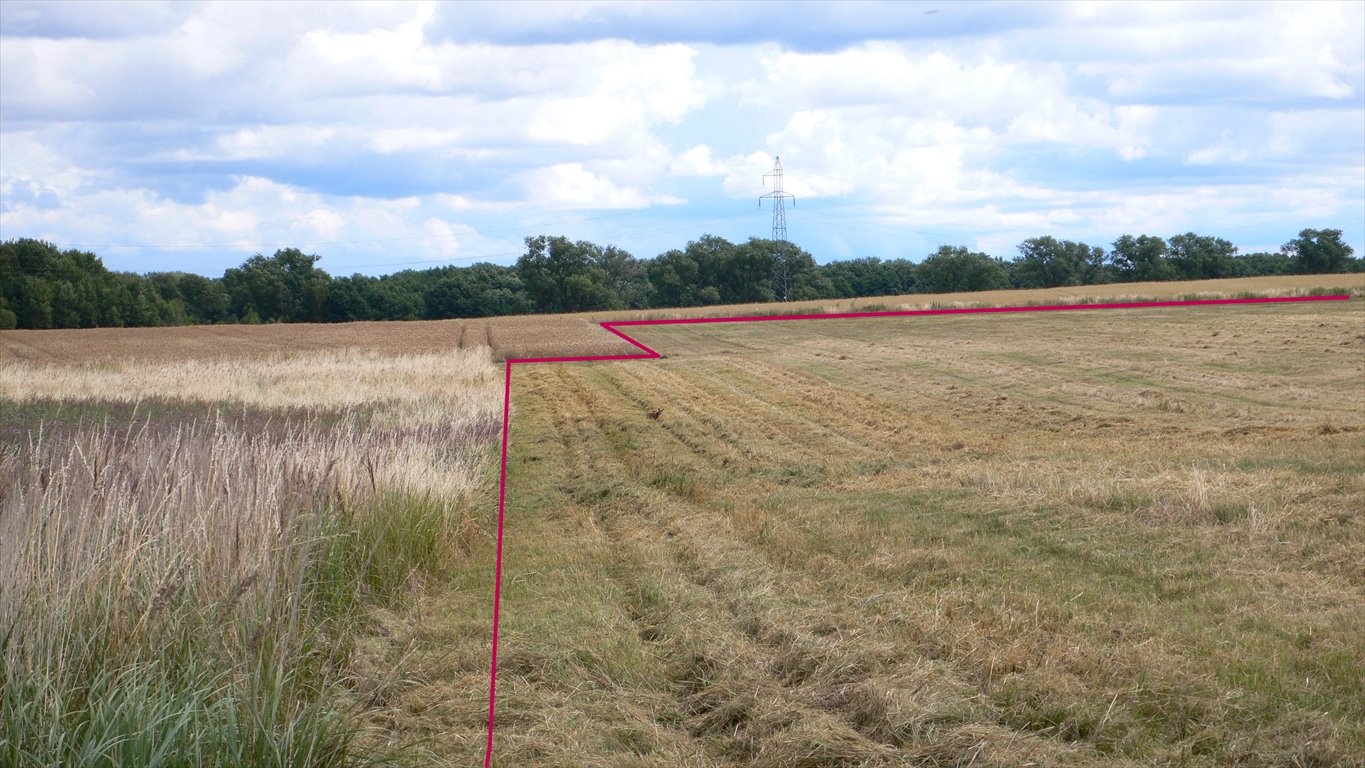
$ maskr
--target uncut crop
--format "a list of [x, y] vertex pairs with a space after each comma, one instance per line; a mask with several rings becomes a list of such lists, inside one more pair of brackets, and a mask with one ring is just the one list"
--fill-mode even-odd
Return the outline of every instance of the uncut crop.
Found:
[[399, 604], [414, 583], [455, 565], [486, 536], [474, 505], [485, 485], [497, 426], [496, 389], [486, 347], [444, 355], [398, 358], [337, 353], [250, 362], [149, 364], [121, 368], [0, 365], [0, 426], [9, 435], [0, 460], [0, 765], [330, 765], [384, 762], [392, 756], [361, 737], [348, 663], [371, 606]]

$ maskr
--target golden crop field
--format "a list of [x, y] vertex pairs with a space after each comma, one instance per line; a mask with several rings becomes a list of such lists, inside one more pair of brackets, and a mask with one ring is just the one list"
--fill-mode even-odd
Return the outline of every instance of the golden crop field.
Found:
[[156, 328], [7, 331], [0, 333], [0, 362], [67, 365], [157, 362], [256, 360], [344, 350], [386, 356], [400, 356], [447, 352], [452, 349], [490, 347], [498, 357], [553, 355], [566, 348], [590, 350], [584, 354], [606, 354], [631, 351], [631, 347], [610, 334], [605, 334], [584, 315], [548, 315], [461, 320], [366, 322], [334, 324], [215, 325]]
[[[514, 367], [494, 766], [680, 766], [1365, 765], [1365, 312], [1358, 275], [859, 300], [802, 311], [1296, 293], [1334, 287], [1357, 298], [1317, 303], [636, 327], [631, 332], [664, 359]], [[404, 745], [400, 764], [479, 765], [486, 742], [503, 356], [633, 351], [592, 324], [608, 315], [378, 324], [0, 333], [0, 623], [20, 629], [3, 650], [7, 713], [75, 711], [115, 735], [121, 712], [143, 712], [166, 737], [235, 744], [224, 712], [246, 712], [277, 731], [302, 763], [365, 763]], [[25, 746], [60, 755], [59, 732], [33, 726]], [[68, 694], [80, 688], [127, 708], [91, 707]], [[681, 310], [702, 315], [774, 311], [762, 306]]]

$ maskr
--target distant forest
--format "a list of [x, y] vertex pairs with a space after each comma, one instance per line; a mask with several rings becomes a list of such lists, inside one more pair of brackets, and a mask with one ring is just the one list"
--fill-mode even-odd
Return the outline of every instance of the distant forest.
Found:
[[432, 319], [517, 314], [653, 308], [1127, 282], [1365, 271], [1365, 265], [1341, 239], [1340, 229], [1303, 230], [1276, 253], [1241, 254], [1228, 240], [1189, 233], [1167, 238], [1123, 235], [1106, 248], [1049, 237], [1034, 237], [1018, 244], [1018, 256], [1009, 261], [948, 244], [922, 260], [863, 258], [818, 265], [810, 254], [789, 242], [755, 239], [739, 244], [709, 235], [651, 259], [639, 259], [616, 247], [547, 236], [527, 237], [525, 251], [514, 267], [488, 264], [403, 271], [383, 276], [333, 276], [315, 266], [321, 257], [292, 248], [253, 256], [218, 279], [180, 272], [130, 273], [109, 271], [95, 254], [27, 238], [0, 242], [0, 329], [86, 328], [198, 324]]

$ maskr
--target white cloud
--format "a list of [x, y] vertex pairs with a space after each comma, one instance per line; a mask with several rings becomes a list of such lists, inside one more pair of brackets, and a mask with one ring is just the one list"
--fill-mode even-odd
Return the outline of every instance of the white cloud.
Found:
[[217, 273], [253, 252], [269, 252], [292, 244], [326, 256], [323, 267], [343, 272], [349, 264], [403, 263], [406, 255], [387, 246], [377, 250], [373, 242], [409, 242], [422, 258], [437, 260], [473, 256], [505, 257], [515, 245], [481, 235], [473, 226], [446, 218], [437, 205], [412, 197], [391, 200], [323, 196], [257, 177], [241, 177], [227, 190], [208, 193], [200, 203], [179, 203], [144, 190], [128, 189], [99, 190], [77, 197], [60, 210], [46, 210], [30, 205], [0, 210], [0, 230], [44, 238], [62, 245], [99, 246], [96, 251], [117, 256], [129, 249], [119, 247], [144, 243], [179, 246], [174, 268]]
[[412, 17], [393, 27], [351, 32], [327, 28], [308, 30], [291, 53], [287, 69], [314, 76], [299, 79], [305, 89], [323, 93], [381, 91], [397, 88], [415, 88], [434, 91], [441, 89], [443, 78], [439, 52], [425, 45], [422, 30], [434, 13], [432, 5], [424, 4], [417, 7]]
[[638, 189], [619, 186], [611, 180], [586, 169], [578, 163], [565, 163], [537, 170], [529, 175], [527, 192], [530, 199], [538, 205], [558, 209], [617, 209], [640, 208], [655, 204], [680, 204], [682, 200], [670, 195], [650, 195]]
[[445, 258], [455, 258], [460, 251], [460, 242], [458, 234], [462, 229], [467, 232], [468, 228], [437, 218], [430, 218], [423, 222], [423, 230], [432, 237], [425, 242], [429, 250]]
[[275, 125], [238, 129], [228, 134], [217, 137], [209, 151], [201, 155], [186, 153], [176, 155], [174, 159], [189, 160], [199, 159], [230, 160], [265, 159], [312, 154], [328, 145], [339, 133], [337, 129], [329, 126], [295, 125]]
[[692, 62], [695, 52], [687, 46], [669, 45], [644, 48], [630, 44], [613, 42], [592, 44], [597, 50], [589, 51], [590, 73], [597, 81], [579, 93], [553, 97], [533, 107], [527, 136], [538, 141], [579, 145], [600, 144], [621, 139], [649, 126], [676, 122], [704, 101], [701, 91], [694, 79]]
[[714, 158], [711, 148], [705, 145], [697, 145], [687, 149], [673, 160], [670, 170], [673, 174], [681, 176], [697, 176], [701, 177], [720, 176], [725, 174], [726, 165]]
[[782, 52], [764, 62], [764, 78], [744, 81], [738, 90], [751, 102], [766, 107], [797, 102], [804, 107], [840, 107], [875, 106], [892, 108], [903, 114], [922, 116], [951, 115], [965, 121], [995, 121], [1011, 119], [1041, 98], [1062, 93], [1065, 79], [1059, 68], [1039, 64], [1026, 69], [1012, 63], [1000, 62], [990, 55], [959, 56], [937, 50], [921, 53], [908, 45], [893, 43], [869, 43], [834, 53]]
[[339, 213], [326, 208], [315, 208], [305, 214], [291, 226], [291, 231], [306, 235], [309, 239], [334, 240], [340, 237], [345, 225], [345, 221]]
[[1195, 149], [1185, 155], [1184, 162], [1190, 165], [1210, 165], [1219, 164], [1242, 163], [1250, 159], [1250, 154], [1246, 149], [1234, 148], [1226, 138], [1216, 144]]
[[445, 130], [426, 128], [386, 128], [375, 131], [371, 137], [371, 144], [380, 154], [437, 150], [448, 147], [458, 147], [463, 134], [457, 130]]

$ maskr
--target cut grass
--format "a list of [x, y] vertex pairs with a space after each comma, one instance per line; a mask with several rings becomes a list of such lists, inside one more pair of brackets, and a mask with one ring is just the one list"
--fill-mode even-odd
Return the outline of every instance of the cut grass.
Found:
[[[638, 329], [643, 342], [670, 355], [660, 362], [518, 369], [509, 476], [502, 646], [511, 662], [500, 674], [496, 764], [556, 765], [582, 758], [613, 765], [1075, 764], [1332, 765], [1365, 762], [1364, 676], [1365, 530], [1356, 510], [1365, 504], [1358, 464], [1365, 427], [1359, 308], [1348, 306], [1251, 307], [1013, 319], [980, 318]], [[1219, 330], [1217, 349], [1190, 342]]]

